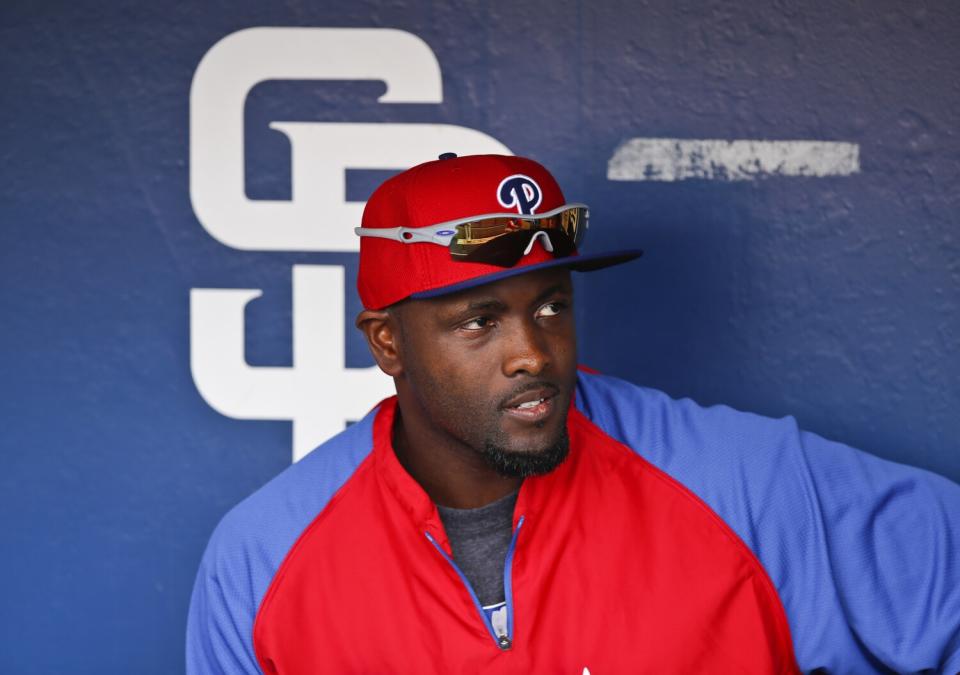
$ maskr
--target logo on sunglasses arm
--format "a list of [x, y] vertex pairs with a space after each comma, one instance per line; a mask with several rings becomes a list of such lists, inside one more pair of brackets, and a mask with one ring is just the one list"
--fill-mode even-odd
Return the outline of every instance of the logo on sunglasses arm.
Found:
[[540, 204], [542, 199], [542, 192], [539, 185], [530, 177], [521, 174], [517, 174], [505, 178], [500, 184], [497, 190], [497, 197], [500, 204], [507, 208], [515, 208], [520, 215], [532, 215]]

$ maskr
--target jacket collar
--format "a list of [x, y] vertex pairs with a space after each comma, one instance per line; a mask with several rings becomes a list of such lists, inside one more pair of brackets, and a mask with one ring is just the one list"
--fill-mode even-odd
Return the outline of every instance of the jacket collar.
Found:
[[[401, 465], [395, 453], [392, 441], [393, 429], [397, 408], [397, 396], [386, 399], [379, 405], [373, 427], [374, 463], [377, 475], [391, 497], [399, 503], [410, 517], [415, 527], [422, 532], [429, 532], [446, 551], [450, 553], [450, 546], [436, 506], [424, 490]], [[584, 424], [590, 424], [571, 402], [567, 422], [567, 428], [570, 439], [570, 451], [564, 462], [549, 474], [525, 479], [521, 487], [514, 512], [514, 529], [522, 515], [527, 520], [538, 520], [537, 515], [572, 493], [578, 468], [581, 462], [581, 450]]]

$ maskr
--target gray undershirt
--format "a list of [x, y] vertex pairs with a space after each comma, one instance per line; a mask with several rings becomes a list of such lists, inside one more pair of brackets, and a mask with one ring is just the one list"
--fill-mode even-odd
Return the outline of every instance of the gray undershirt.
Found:
[[494, 605], [505, 601], [504, 578], [504, 565], [512, 534], [512, 519], [517, 496], [515, 492], [480, 508], [470, 509], [458, 509], [436, 505], [452, 548], [454, 561], [469, 581], [482, 606]]

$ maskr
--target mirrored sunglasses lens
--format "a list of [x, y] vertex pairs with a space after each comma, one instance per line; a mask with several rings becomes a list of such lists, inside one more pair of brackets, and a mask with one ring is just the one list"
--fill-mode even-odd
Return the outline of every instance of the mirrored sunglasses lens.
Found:
[[533, 234], [533, 231], [518, 231], [495, 236], [478, 245], [456, 245], [451, 242], [451, 255], [456, 260], [490, 264], [505, 267], [510, 267], [516, 264], [520, 259]]
[[587, 210], [583, 208], [571, 208], [547, 218], [490, 218], [458, 225], [456, 234], [450, 244], [451, 255], [456, 260], [487, 263], [505, 267], [515, 265], [520, 259], [535, 232], [542, 231], [547, 234], [557, 257], [566, 257], [573, 253], [582, 240], [586, 227]]

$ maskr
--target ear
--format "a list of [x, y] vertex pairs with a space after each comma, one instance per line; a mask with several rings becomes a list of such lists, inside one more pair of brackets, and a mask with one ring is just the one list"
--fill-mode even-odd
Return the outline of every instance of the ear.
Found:
[[379, 367], [387, 376], [398, 377], [403, 371], [400, 353], [400, 341], [401, 333], [398, 316], [388, 310], [363, 310], [357, 317], [355, 325], [363, 333], [371, 352]]

